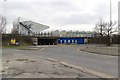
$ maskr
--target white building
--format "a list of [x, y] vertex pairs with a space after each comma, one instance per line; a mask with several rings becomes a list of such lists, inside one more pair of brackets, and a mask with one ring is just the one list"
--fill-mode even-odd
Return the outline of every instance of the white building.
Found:
[[26, 35], [31, 35], [35, 33], [39, 33], [39, 32], [49, 28], [48, 26], [38, 23], [34, 22], [30, 20], [22, 20], [19, 18], [13, 22], [13, 30], [16, 30], [19, 34]]

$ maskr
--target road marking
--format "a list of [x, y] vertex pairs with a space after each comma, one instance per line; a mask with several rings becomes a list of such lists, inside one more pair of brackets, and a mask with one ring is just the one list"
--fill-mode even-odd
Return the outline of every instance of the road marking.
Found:
[[59, 62], [59, 61], [52, 58], [41, 57], [44, 59], [52, 62]]
[[42, 49], [36, 48], [29, 48], [27, 49], [13, 49], [16, 51], [28, 50], [44, 50], [46, 48], [40, 48]]
[[43, 48], [39, 49], [39, 51], [41, 51], [45, 49], [46, 48]]

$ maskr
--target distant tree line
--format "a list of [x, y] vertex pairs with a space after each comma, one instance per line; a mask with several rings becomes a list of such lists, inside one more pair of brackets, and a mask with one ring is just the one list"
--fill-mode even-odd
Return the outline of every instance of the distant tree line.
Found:
[[5, 17], [1, 15], [0, 16], [0, 33], [5, 33], [5, 28], [7, 21], [6, 17]]
[[4, 16], [0, 15], [0, 43], [2, 39], [2, 33], [5, 33], [5, 28], [7, 20], [6, 19]]

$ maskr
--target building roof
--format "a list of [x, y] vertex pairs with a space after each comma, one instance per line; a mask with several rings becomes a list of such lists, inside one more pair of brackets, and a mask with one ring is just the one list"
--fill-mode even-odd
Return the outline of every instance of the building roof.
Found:
[[49, 28], [50, 27], [36, 22], [35, 22], [28, 20], [30, 21], [23, 21], [22, 23], [27, 26], [32, 28], [30, 29], [34, 32], [39, 32]]

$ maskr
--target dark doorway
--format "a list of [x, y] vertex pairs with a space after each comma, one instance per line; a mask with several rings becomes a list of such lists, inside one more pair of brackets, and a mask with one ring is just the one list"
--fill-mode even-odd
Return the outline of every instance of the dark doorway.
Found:
[[38, 45], [57, 45], [57, 39], [38, 39]]

